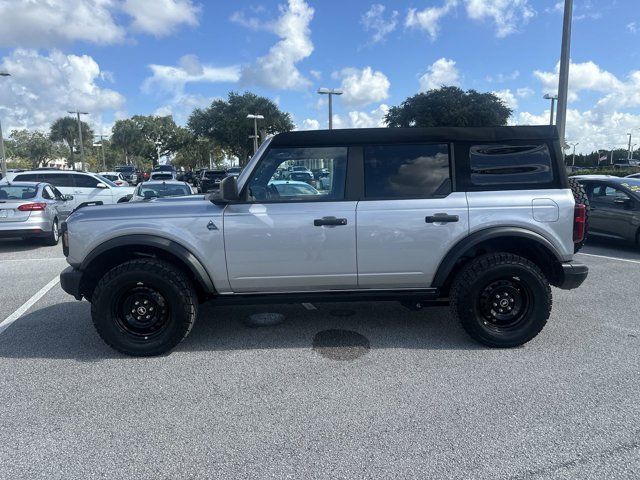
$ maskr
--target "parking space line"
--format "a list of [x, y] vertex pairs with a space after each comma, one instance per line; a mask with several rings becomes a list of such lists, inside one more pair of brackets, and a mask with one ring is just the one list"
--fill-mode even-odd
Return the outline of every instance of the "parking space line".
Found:
[[600, 255], [584, 253], [581, 252], [577, 254], [579, 255], [583, 255], [593, 257], [620, 261], [629, 263], [640, 264], [640, 261], [636, 260], [626, 259], [615, 257]]
[[59, 283], [59, 276], [54, 277], [50, 282], [37, 292], [20, 307], [0, 323], [0, 335], [14, 322], [18, 319], [28, 310], [39, 300], [52, 288]]
[[55, 260], [57, 261], [61, 260], [65, 260], [65, 257], [53, 257], [51, 258], [34, 258], [14, 259], [0, 260], [0, 263], [18, 262], [33, 261], [51, 261]]
[[313, 304], [309, 303], [302, 303], [303, 307], [308, 310], [317, 310], [317, 309]]

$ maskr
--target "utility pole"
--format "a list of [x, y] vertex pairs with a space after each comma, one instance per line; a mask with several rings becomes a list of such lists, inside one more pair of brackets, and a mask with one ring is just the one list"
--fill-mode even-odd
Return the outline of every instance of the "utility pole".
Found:
[[328, 95], [329, 120], [329, 130], [333, 129], [333, 122], [332, 118], [333, 116], [333, 112], [332, 99], [333, 95], [342, 95], [343, 91], [339, 89], [320, 88], [316, 93], [323, 95]]
[[570, 57], [571, 31], [572, 24], [573, 0], [565, 0], [561, 52], [559, 78], [558, 100], [557, 123], [561, 145], [565, 145], [566, 117], [568, 98], [568, 87], [569, 79]]
[[550, 121], [550, 125], [554, 125], [554, 111], [555, 103], [558, 98], [558, 94], [545, 94], [543, 98], [549, 100], [551, 100], [551, 106]]
[[627, 134], [629, 138], [628, 141], [628, 155], [627, 159], [630, 160], [631, 158], [631, 149], [632, 133], [629, 133]]
[[81, 169], [84, 170], [85, 157], [84, 153], [84, 149], [82, 135], [82, 131], [81, 124], [80, 115], [88, 115], [88, 112], [74, 111], [68, 111], [68, 113], [77, 115], [78, 131], [80, 148], [81, 162]]
[[254, 156], [258, 149], [258, 138], [259, 140], [258, 134], [257, 121], [259, 120], [263, 120], [265, 116], [258, 114], [250, 114], [245, 118], [249, 119], [253, 119], [254, 123], [254, 135], [249, 137], [249, 138], [253, 138], [254, 144]]
[[[162, 144], [162, 142], [158, 141], [155, 142], [157, 157], [157, 165], [160, 165], [160, 147]], [[151, 166], [154, 167], [155, 167], [155, 165]]]
[[[6, 158], [5, 153], [3, 136], [2, 132], [1, 121], [0, 123], [0, 158], [1, 166], [0, 164], [3, 179], [6, 178], [7, 174]], [[0, 71], [0, 77], [7, 77], [12, 76], [8, 72]]]

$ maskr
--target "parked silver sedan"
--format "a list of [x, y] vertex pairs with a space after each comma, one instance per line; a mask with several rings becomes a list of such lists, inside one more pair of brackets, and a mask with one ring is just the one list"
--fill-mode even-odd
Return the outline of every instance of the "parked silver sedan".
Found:
[[59, 225], [71, 214], [73, 196], [64, 195], [51, 185], [46, 183], [28, 182], [13, 182], [0, 184], [0, 238], [10, 237], [39, 238], [49, 245], [57, 245], [59, 238]]

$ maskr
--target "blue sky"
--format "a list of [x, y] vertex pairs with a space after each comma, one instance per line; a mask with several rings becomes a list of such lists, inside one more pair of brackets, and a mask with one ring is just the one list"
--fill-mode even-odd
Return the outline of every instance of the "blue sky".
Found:
[[[387, 108], [420, 91], [443, 84], [496, 92], [515, 109], [511, 124], [547, 123], [550, 108], [542, 94], [556, 89], [563, 3], [556, 0], [406, 0], [385, 1], [283, 0], [226, 1], [157, 0], [0, 0], [0, 70], [8, 70], [13, 77], [0, 79], [0, 118], [6, 128], [46, 128], [50, 121], [76, 107], [92, 112], [88, 119], [98, 131], [108, 133], [113, 120], [136, 114], [171, 114], [183, 124], [191, 110], [233, 91], [250, 90], [271, 98], [292, 115], [298, 128], [327, 128], [326, 104], [315, 92], [318, 87], [342, 87], [346, 94], [336, 101], [335, 124], [339, 127], [378, 126]], [[640, 141], [640, 11], [635, 0], [594, 1], [575, 0], [571, 90], [567, 141], [580, 142], [579, 151], [618, 146], [625, 142], [630, 129]]]

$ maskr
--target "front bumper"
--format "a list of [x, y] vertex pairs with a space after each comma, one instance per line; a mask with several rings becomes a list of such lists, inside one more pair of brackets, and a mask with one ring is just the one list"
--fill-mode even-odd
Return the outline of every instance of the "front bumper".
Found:
[[584, 281], [587, 278], [589, 270], [587, 266], [576, 262], [566, 262], [561, 264], [562, 270], [562, 281], [557, 287], [562, 289], [567, 290], [578, 288]]
[[72, 267], [67, 267], [61, 272], [60, 277], [60, 283], [63, 290], [67, 293], [73, 296], [78, 300], [82, 300], [82, 294], [80, 289], [82, 277], [82, 272]]

